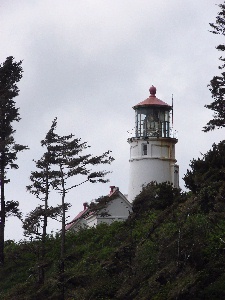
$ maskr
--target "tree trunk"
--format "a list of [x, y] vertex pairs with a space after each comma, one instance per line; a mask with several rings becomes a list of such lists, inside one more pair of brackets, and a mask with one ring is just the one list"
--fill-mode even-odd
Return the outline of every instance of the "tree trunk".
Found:
[[45, 172], [46, 172], [46, 177], [45, 194], [45, 210], [43, 224], [42, 240], [41, 257], [41, 269], [39, 281], [40, 283], [44, 283], [45, 277], [44, 267], [43, 266], [46, 253], [46, 244], [47, 226], [47, 218], [48, 202], [49, 186], [48, 179], [49, 169], [47, 165]]
[[4, 188], [4, 163], [3, 165], [4, 159], [4, 154], [2, 153], [1, 157], [2, 161], [1, 166], [1, 172], [0, 177], [1, 183], [1, 211], [0, 218], [1, 216], [0, 225], [0, 264], [3, 265], [4, 263], [4, 241], [5, 223], [5, 205]]
[[65, 262], [65, 195], [66, 191], [65, 190], [65, 186], [63, 170], [62, 166], [60, 166], [61, 175], [62, 185], [62, 221], [61, 240], [61, 258], [60, 275], [62, 288], [62, 292], [61, 299], [64, 300], [65, 298], [65, 291], [64, 280]]

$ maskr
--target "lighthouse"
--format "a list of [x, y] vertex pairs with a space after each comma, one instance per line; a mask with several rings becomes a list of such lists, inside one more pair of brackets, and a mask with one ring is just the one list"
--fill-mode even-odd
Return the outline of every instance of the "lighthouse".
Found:
[[168, 182], [172, 183], [174, 187], [179, 187], [179, 167], [176, 163], [175, 154], [175, 146], [178, 141], [176, 137], [174, 136], [171, 121], [171, 116], [173, 124], [173, 107], [164, 102], [156, 97], [156, 88], [152, 85], [149, 90], [151, 95], [145, 100], [139, 103], [132, 108], [135, 110], [135, 135], [127, 139], [130, 146], [130, 170], [129, 179], [128, 200], [131, 201], [137, 196], [145, 185], [152, 181], [156, 181], [157, 183]]

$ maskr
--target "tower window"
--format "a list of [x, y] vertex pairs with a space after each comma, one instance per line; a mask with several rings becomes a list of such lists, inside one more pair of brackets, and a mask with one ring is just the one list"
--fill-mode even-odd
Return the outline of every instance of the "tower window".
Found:
[[147, 155], [147, 144], [142, 144], [142, 155]]

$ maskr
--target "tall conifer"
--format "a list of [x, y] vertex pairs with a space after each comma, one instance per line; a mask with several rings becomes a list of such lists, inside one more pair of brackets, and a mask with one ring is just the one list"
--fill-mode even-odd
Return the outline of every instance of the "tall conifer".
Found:
[[[211, 104], [205, 106], [206, 108], [211, 109], [214, 113], [213, 118], [203, 127], [203, 131], [206, 132], [213, 130], [217, 128], [221, 128], [225, 127], [225, 59], [224, 55], [220, 55], [219, 60], [223, 63], [218, 67], [220, 71], [221, 69], [221, 74], [213, 77], [213, 78], [210, 82], [209, 87], [213, 100]], [[221, 10], [218, 14], [216, 18], [216, 23], [209, 23], [212, 29], [211, 33], [222, 35], [224, 38], [225, 32], [225, 3], [218, 5]], [[225, 51], [225, 44], [223, 43], [217, 46], [216, 49], [219, 51]]]
[[[5, 221], [7, 210], [5, 199], [5, 184], [9, 182], [9, 179], [6, 178], [7, 171], [9, 168], [18, 169], [18, 165], [14, 162], [17, 160], [17, 153], [27, 148], [27, 146], [20, 145], [15, 143], [14, 136], [15, 131], [13, 127], [13, 121], [20, 121], [19, 110], [15, 105], [14, 98], [19, 95], [19, 90], [17, 86], [17, 82], [19, 82], [22, 77], [22, 66], [21, 68], [22, 61], [14, 62], [14, 58], [11, 56], [6, 59], [4, 63], [0, 65], [0, 169], [1, 191], [1, 204], [0, 219], [1, 217], [0, 226], [0, 264], [4, 264], [4, 243]], [[12, 203], [17, 204], [14, 200]], [[9, 205], [10, 207], [10, 202], [7, 201]]]
[[[51, 153], [51, 162], [55, 171], [59, 171], [52, 182], [53, 188], [59, 192], [61, 196], [62, 213], [61, 246], [61, 253], [60, 257], [61, 265], [60, 269], [62, 289], [62, 300], [64, 296], [64, 282], [63, 278], [64, 274], [65, 246], [65, 230], [66, 218], [65, 213], [67, 207], [65, 203], [66, 194], [72, 189], [77, 187], [87, 182], [94, 183], [100, 182], [105, 183], [109, 181], [105, 177], [109, 172], [104, 170], [98, 171], [91, 169], [98, 165], [109, 164], [115, 159], [110, 154], [111, 151], [107, 151], [98, 157], [91, 154], [86, 154], [86, 150], [91, 147], [86, 142], [82, 142], [80, 138], [76, 138], [73, 134], [62, 136], [55, 133], [57, 122], [56, 118], [52, 125], [52, 130], [49, 131], [49, 142], [50, 140], [49, 149]], [[76, 182], [74, 177], [78, 178]]]

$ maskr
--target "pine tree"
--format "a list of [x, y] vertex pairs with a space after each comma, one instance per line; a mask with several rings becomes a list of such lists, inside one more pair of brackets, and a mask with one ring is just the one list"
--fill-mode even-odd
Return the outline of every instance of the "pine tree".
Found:
[[[27, 186], [27, 190], [37, 198], [45, 204], [41, 205], [36, 208], [34, 214], [34, 211], [29, 214], [25, 220], [24, 227], [26, 234], [35, 234], [39, 229], [41, 221], [39, 217], [43, 216], [42, 237], [43, 245], [45, 240], [47, 232], [47, 223], [48, 215], [50, 215], [49, 211], [49, 207], [48, 200], [51, 187], [51, 183], [54, 177], [58, 175], [58, 172], [51, 169], [52, 156], [49, 147], [52, 142], [48, 140], [51, 136], [51, 133], [54, 127], [54, 121], [51, 127], [44, 140], [41, 141], [42, 147], [45, 147], [45, 152], [40, 159], [36, 161], [34, 160], [36, 167], [36, 171], [32, 171], [30, 176], [31, 184]], [[40, 235], [40, 232], [37, 233]]]
[[[105, 183], [109, 181], [104, 177], [110, 172], [106, 171], [98, 171], [92, 170], [93, 167], [104, 164], [110, 164], [115, 159], [109, 155], [111, 151], [104, 152], [101, 156], [94, 156], [91, 154], [85, 154], [86, 150], [91, 147], [86, 142], [82, 142], [80, 138], [76, 138], [73, 134], [62, 136], [55, 133], [57, 123], [57, 119], [55, 119], [49, 132], [48, 141], [49, 141], [48, 148], [51, 153], [51, 163], [55, 171], [55, 178], [52, 182], [53, 188], [59, 192], [61, 196], [62, 213], [61, 246], [61, 253], [60, 257], [61, 263], [60, 270], [62, 289], [62, 299], [64, 296], [64, 284], [63, 279], [64, 271], [65, 249], [65, 241], [66, 207], [65, 201], [66, 195], [69, 191], [87, 182], [94, 183], [100, 182]], [[75, 177], [81, 181], [76, 182], [69, 180]]]
[[[63, 280], [65, 253], [65, 236], [66, 212], [71, 204], [65, 202], [66, 195], [70, 190], [88, 182], [93, 183], [100, 182], [104, 183], [109, 181], [104, 177], [110, 172], [106, 171], [95, 171], [91, 168], [103, 164], [109, 164], [114, 160], [110, 155], [110, 150], [99, 156], [95, 156], [83, 153], [90, 148], [86, 142], [82, 142], [80, 138], [75, 138], [73, 134], [61, 136], [56, 133], [57, 121], [57, 117], [53, 121], [50, 129], [46, 135], [45, 139], [41, 141], [41, 145], [45, 148], [45, 152], [41, 159], [35, 162], [37, 170], [30, 173], [31, 184], [27, 187], [28, 191], [44, 202], [44, 205], [40, 205], [27, 215], [23, 226], [26, 234], [34, 234], [41, 237], [42, 242], [41, 253], [41, 262], [39, 270], [39, 283], [44, 283], [44, 277], [44, 267], [45, 251], [45, 243], [47, 232], [47, 222], [48, 218], [56, 218], [60, 217], [62, 225], [61, 232], [60, 277], [62, 290], [62, 299], [64, 294], [64, 284]], [[61, 203], [55, 207], [49, 206], [49, 195], [53, 187], [61, 196]], [[75, 184], [74, 177], [78, 178]], [[39, 231], [42, 226], [42, 232]]]
[[[218, 59], [223, 63], [218, 67], [220, 71], [221, 69], [221, 74], [213, 77], [213, 78], [210, 82], [209, 87], [213, 100], [211, 104], [205, 106], [205, 107], [214, 111], [213, 119], [212, 119], [203, 127], [203, 131], [206, 132], [213, 130], [217, 128], [221, 128], [225, 127], [225, 59], [223, 55]], [[217, 15], [215, 25], [214, 23], [210, 23], [212, 30], [211, 32], [214, 34], [218, 34], [224, 36], [225, 34], [225, 1], [224, 4], [217, 5], [222, 9]], [[215, 48], [219, 51], [225, 51], [225, 44], [220, 44]]]
[[[32, 211], [27, 215], [23, 223], [23, 227], [25, 236], [33, 236], [37, 239], [41, 239], [41, 246], [40, 253], [38, 256], [38, 279], [39, 283], [44, 283], [45, 276], [44, 267], [46, 264], [45, 258], [46, 254], [46, 248], [47, 228], [48, 220], [49, 218], [57, 220], [62, 214], [62, 206], [58, 205], [55, 207], [49, 206], [49, 195], [52, 188], [52, 182], [56, 177], [60, 175], [58, 171], [55, 171], [50, 167], [54, 160], [53, 159], [54, 155], [51, 154], [50, 146], [52, 142], [53, 132], [56, 126], [56, 120], [54, 120], [50, 129], [46, 135], [45, 139], [41, 141], [41, 145], [45, 148], [45, 152], [40, 160], [34, 161], [36, 166], [36, 171], [32, 171], [30, 176], [31, 184], [27, 186], [27, 190], [44, 204], [39, 205]], [[66, 203], [65, 207], [66, 211], [70, 205]]]
[[22, 61], [14, 62], [14, 58], [11, 56], [6, 59], [4, 63], [0, 65], [0, 169], [1, 191], [1, 207], [0, 216], [1, 220], [0, 225], [0, 264], [4, 264], [4, 243], [5, 221], [7, 212], [11, 205], [11, 209], [15, 209], [19, 206], [17, 201], [8, 202], [8, 208], [7, 210], [5, 199], [5, 184], [9, 182], [10, 180], [6, 178], [8, 168], [18, 169], [18, 165], [14, 162], [17, 160], [17, 153], [26, 149], [27, 149], [27, 146], [20, 145], [15, 143], [14, 136], [15, 131], [13, 128], [13, 121], [20, 121], [19, 110], [17, 107], [16, 109], [14, 98], [19, 95], [19, 90], [17, 86], [17, 82], [19, 82], [22, 77], [22, 66], [21, 68]]

